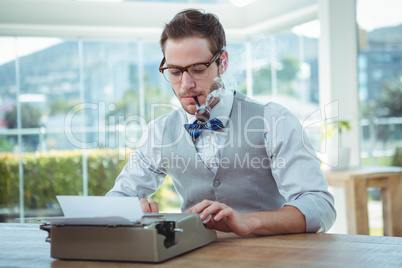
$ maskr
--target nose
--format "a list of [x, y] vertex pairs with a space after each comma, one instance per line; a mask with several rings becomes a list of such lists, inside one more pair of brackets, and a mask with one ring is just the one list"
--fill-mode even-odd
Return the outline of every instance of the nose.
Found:
[[194, 84], [194, 80], [192, 78], [189, 74], [188, 72], [184, 71], [182, 75], [181, 84], [181, 86], [182, 88], [187, 90], [195, 86]]

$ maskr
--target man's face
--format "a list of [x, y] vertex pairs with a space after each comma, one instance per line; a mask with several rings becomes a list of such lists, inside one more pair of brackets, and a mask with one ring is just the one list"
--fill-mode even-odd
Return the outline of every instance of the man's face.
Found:
[[[185, 67], [197, 63], [208, 62], [214, 56], [209, 49], [209, 43], [207, 39], [198, 37], [188, 37], [180, 39], [168, 39], [165, 45], [165, 52], [166, 66], [174, 66]], [[195, 113], [197, 109], [195, 105], [194, 96], [196, 96], [200, 104], [204, 104], [213, 84], [214, 79], [223, 71], [219, 72], [217, 63], [215, 62], [208, 67], [208, 77], [201, 80], [195, 80], [187, 72], [183, 72], [182, 78], [179, 82], [171, 84], [174, 91], [177, 97], [185, 111], [191, 114]], [[220, 60], [228, 54], [225, 53], [219, 60]]]

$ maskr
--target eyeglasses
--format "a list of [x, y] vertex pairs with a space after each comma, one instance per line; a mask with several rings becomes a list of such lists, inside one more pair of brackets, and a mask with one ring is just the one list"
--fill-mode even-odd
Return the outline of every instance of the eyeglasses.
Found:
[[184, 71], [186, 71], [193, 79], [200, 80], [207, 78], [209, 73], [208, 68], [213, 63], [218, 60], [222, 52], [220, 51], [214, 55], [210, 61], [206, 62], [193, 64], [185, 67], [173, 66], [161, 67], [165, 64], [166, 60], [164, 57], [160, 65], [159, 70], [163, 75], [167, 81], [173, 84], [181, 81]]

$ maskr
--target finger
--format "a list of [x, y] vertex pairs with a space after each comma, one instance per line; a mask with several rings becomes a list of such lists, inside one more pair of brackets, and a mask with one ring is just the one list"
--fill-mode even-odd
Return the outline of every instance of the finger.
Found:
[[202, 220], [203, 220], [209, 216], [212, 215], [217, 214], [221, 211], [227, 208], [227, 207], [225, 204], [217, 202], [213, 202], [210, 206], [206, 207], [202, 212], [200, 216]]
[[140, 200], [140, 204], [142, 209], [144, 213], [150, 213], [152, 212], [151, 208], [147, 199], [143, 198], [141, 199]]
[[150, 203], [149, 201], [149, 206], [151, 210], [152, 213], [159, 213], [159, 210], [158, 205], [155, 201], [151, 201]]
[[212, 221], [212, 218], [210, 214], [209, 216], [208, 216], [204, 219], [202, 221], [203, 224], [208, 224], [208, 222]]
[[213, 203], [213, 201], [207, 200], [203, 200], [203, 201], [197, 204], [191, 208], [186, 211], [188, 213], [196, 213], [198, 214], [202, 212], [202, 211]]
[[213, 217], [214, 221], [219, 221], [223, 219], [224, 218], [233, 216], [233, 209], [230, 207], [226, 207], [225, 209], [221, 210], [218, 214]]
[[209, 229], [214, 229], [215, 225], [213, 220], [211, 216], [210, 218], [208, 218], [204, 221], [203, 222], [204, 226]]
[[184, 213], [195, 213], [193, 212], [194, 206], [190, 208]]

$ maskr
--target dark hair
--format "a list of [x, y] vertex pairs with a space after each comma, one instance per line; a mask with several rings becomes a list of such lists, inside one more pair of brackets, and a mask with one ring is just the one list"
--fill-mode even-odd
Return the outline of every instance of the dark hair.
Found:
[[214, 54], [222, 50], [226, 43], [225, 32], [217, 16], [211, 13], [206, 13], [202, 10], [192, 9], [188, 9], [182, 11], [175, 16], [170, 22], [166, 24], [161, 36], [160, 44], [163, 54], [165, 53], [165, 44], [168, 39], [178, 39], [196, 36], [208, 39], [210, 46], [210, 51]]

